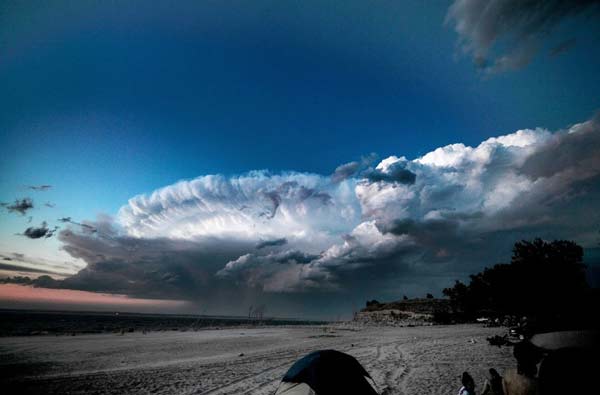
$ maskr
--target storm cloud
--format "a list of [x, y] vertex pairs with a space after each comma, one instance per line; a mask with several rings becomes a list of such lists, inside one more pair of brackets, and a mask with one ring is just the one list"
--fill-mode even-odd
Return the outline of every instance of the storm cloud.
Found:
[[514, 241], [536, 237], [551, 239], [571, 239], [590, 249], [597, 244], [597, 207], [600, 196], [600, 122], [596, 117], [555, 133], [542, 128], [525, 129], [486, 140], [473, 147], [458, 143], [440, 147], [414, 160], [394, 155], [356, 171], [353, 176], [335, 177], [295, 172], [277, 173], [258, 171], [237, 176], [209, 175], [167, 186], [147, 195], [134, 196], [113, 218], [104, 216], [92, 221], [75, 222], [69, 217], [60, 220], [69, 226], [58, 234], [63, 249], [73, 257], [86, 261], [87, 267], [75, 275], [52, 284], [57, 287], [149, 297], [188, 299], [235, 310], [227, 301], [243, 299], [249, 303], [279, 304], [283, 312], [286, 305], [326, 299], [331, 303], [345, 304], [353, 298], [378, 297], [387, 299], [438, 291], [484, 266], [508, 260]]
[[[452, 24], [459, 37], [459, 44], [461, 51], [472, 56], [475, 64], [486, 73], [495, 73], [519, 69], [529, 64], [542, 47], [543, 41], [560, 23], [569, 18], [583, 13], [598, 16], [600, 1], [596, 0], [535, 0], [531, 1], [509, 0], [456, 0], [449, 9], [446, 18], [446, 23]], [[554, 55], [567, 50], [574, 45], [575, 40], [563, 40], [550, 51]], [[502, 51], [496, 48], [503, 47]]]

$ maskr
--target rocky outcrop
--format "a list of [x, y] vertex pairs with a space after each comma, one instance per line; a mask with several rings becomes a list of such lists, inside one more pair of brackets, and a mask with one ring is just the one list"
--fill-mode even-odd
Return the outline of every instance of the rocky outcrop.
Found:
[[367, 307], [355, 314], [354, 321], [361, 324], [370, 325], [405, 326], [432, 325], [435, 321], [436, 315], [450, 312], [450, 306], [448, 301], [444, 299], [410, 299], [408, 300], [385, 303], [374, 303], [370, 302]]

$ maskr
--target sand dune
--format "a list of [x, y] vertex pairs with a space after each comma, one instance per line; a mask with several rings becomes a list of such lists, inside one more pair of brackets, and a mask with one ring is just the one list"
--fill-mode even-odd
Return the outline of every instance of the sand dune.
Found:
[[1, 386], [9, 386], [20, 393], [107, 394], [140, 393], [165, 394], [273, 394], [282, 376], [295, 360], [309, 352], [319, 349], [336, 349], [354, 355], [372, 376], [382, 394], [422, 393], [427, 394], [455, 394], [459, 386], [459, 375], [464, 370], [470, 371], [480, 387], [488, 367], [495, 367], [501, 372], [514, 364], [510, 349], [488, 346], [485, 336], [501, 333], [502, 329], [465, 325], [404, 328], [294, 327], [208, 330], [196, 332], [175, 332], [133, 333], [122, 336], [111, 334], [75, 336], [45, 336], [0, 338], [0, 368], [3, 373]]

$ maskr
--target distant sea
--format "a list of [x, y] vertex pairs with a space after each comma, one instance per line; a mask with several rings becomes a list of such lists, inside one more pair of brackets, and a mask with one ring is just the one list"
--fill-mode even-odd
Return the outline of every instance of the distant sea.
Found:
[[0, 309], [0, 336], [61, 335], [71, 335], [101, 333], [123, 333], [153, 331], [192, 331], [201, 329], [233, 327], [245, 327], [265, 325], [273, 326], [290, 325], [316, 325], [323, 324], [323, 321], [316, 321], [293, 319], [266, 318], [260, 319], [251, 319], [244, 317], [192, 315], [148, 314], [109, 312], [40, 311], [32, 310], [6, 310]]

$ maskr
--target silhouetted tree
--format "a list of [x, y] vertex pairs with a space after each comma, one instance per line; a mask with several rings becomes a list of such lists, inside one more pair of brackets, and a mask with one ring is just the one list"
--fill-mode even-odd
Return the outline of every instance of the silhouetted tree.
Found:
[[466, 285], [459, 281], [451, 288], [447, 288], [443, 292], [450, 300], [455, 313], [463, 314], [468, 318], [474, 318], [477, 314], [488, 313], [538, 317], [563, 316], [575, 312], [574, 308], [580, 306], [588, 288], [585, 276], [585, 267], [582, 263], [583, 249], [574, 242], [561, 240], [549, 242], [538, 239], [531, 241], [519, 241], [514, 246], [511, 264], [498, 264], [491, 268], [485, 268], [482, 272], [470, 276], [470, 284]]
[[380, 302], [376, 300], [370, 300], [372, 301], [367, 301], [366, 303], [366, 307], [376, 306], [380, 305]]
[[405, 294], [403, 297], [403, 300], [408, 300], [408, 298]]
[[431, 293], [427, 293], [426, 298], [429, 299], [433, 299], [434, 297]]

